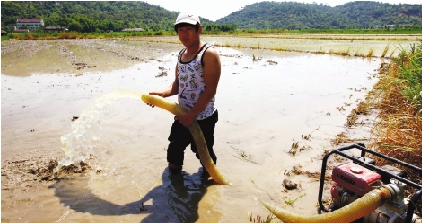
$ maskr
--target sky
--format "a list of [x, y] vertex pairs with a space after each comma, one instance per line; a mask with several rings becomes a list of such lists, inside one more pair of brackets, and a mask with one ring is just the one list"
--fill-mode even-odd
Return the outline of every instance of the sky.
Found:
[[[147, 3], [153, 5], [158, 5], [170, 11], [181, 12], [185, 11], [195, 13], [202, 18], [205, 18], [214, 21], [227, 16], [232, 12], [239, 11], [242, 7], [263, 1], [264, 0], [141, 0]], [[311, 4], [314, 3], [327, 5], [331, 6], [342, 5], [356, 0], [298, 0], [294, 2]], [[373, 2], [376, 2], [394, 4], [415, 4], [420, 5], [422, 4], [422, 0], [377, 0]], [[265, 0], [267, 1], [284, 2], [288, 2], [291, 0]]]

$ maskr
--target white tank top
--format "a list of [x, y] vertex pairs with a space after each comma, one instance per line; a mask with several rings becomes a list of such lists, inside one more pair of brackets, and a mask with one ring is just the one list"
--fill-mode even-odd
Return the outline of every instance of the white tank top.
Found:
[[[180, 50], [178, 58], [178, 68], [179, 90], [179, 94], [178, 98], [179, 104], [183, 107], [188, 110], [192, 109], [196, 103], [200, 95], [204, 92], [206, 87], [203, 75], [203, 56], [205, 52], [208, 48], [213, 46], [205, 44], [198, 52], [196, 57], [190, 61], [186, 62], [181, 62], [181, 57], [187, 48]], [[206, 118], [212, 115], [215, 111], [214, 104], [215, 98], [214, 96], [205, 109], [200, 112], [196, 117], [197, 120], [201, 120]]]

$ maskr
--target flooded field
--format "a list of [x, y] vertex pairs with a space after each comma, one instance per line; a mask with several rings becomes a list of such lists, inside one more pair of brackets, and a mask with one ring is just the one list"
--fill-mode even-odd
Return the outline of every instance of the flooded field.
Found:
[[[363, 127], [345, 128], [346, 118], [377, 81], [377, 69], [389, 59], [378, 58], [345, 57], [327, 54], [311, 54], [249, 48], [247, 44], [265, 46], [270, 41], [294, 42], [298, 46], [330, 49], [335, 42], [298, 43], [303, 40], [263, 39], [255, 40], [204, 36], [203, 40], [222, 46], [229, 45], [233, 47], [217, 47], [222, 63], [222, 74], [216, 97], [216, 106], [219, 111], [219, 121], [216, 126], [215, 151], [218, 158], [217, 167], [233, 186], [215, 185], [212, 181], [200, 178], [201, 165], [188, 147], [182, 175], [170, 176], [167, 169], [166, 156], [167, 139], [173, 118], [169, 112], [148, 106], [130, 95], [141, 94], [167, 87], [174, 77], [177, 54], [181, 48], [176, 37], [94, 40], [28, 41], [2, 41], [1, 82], [2, 222], [249, 222], [249, 215], [265, 217], [270, 213], [258, 200], [264, 200], [272, 204], [303, 214], [317, 214], [318, 180], [298, 173], [297, 169], [311, 173], [319, 172], [321, 167], [320, 159], [326, 150], [335, 148], [331, 142], [339, 133], [346, 131], [360, 140], [371, 138]], [[77, 128], [85, 128], [78, 136], [81, 140], [74, 147], [92, 169], [82, 174], [73, 174], [54, 178], [44, 175], [54, 163], [65, 157], [61, 137], [73, 132]], [[388, 44], [408, 46], [415, 40], [380, 40], [367, 46], [354, 46], [363, 50], [373, 46], [376, 53]], [[298, 189], [290, 191], [284, 190], [283, 179], [289, 179], [298, 184]], [[99, 100], [105, 97], [112, 98], [102, 105]], [[286, 205], [285, 200], [296, 199], [293, 205]], [[300, 149], [293, 151], [292, 144], [298, 144]], [[81, 114], [89, 114], [81, 120]], [[242, 46], [234, 47], [238, 41]], [[175, 97], [168, 100], [176, 101]]]

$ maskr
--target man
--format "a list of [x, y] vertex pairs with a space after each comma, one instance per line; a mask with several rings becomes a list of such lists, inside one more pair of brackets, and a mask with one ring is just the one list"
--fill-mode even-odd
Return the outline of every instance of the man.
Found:
[[[171, 128], [171, 132], [168, 140], [170, 141], [167, 152], [168, 167], [172, 173], [177, 173], [181, 171], [183, 165], [184, 155], [184, 151], [190, 143], [192, 151], [196, 153], [196, 157], [199, 158], [196, 147], [190, 132], [187, 127], [191, 125], [194, 119], [196, 119], [204, 135], [209, 153], [215, 164], [217, 159], [214, 153], [213, 147], [214, 143], [214, 130], [215, 124], [218, 120], [218, 113], [214, 106], [215, 96], [221, 72], [221, 63], [218, 53], [209, 45], [200, 40], [200, 35], [202, 32], [199, 16], [183, 12], [177, 17], [174, 27], [180, 41], [185, 47], [179, 52], [175, 75], [175, 79], [169, 87], [161, 91], [150, 92], [149, 95], [158, 95], [162, 97], [168, 97], [174, 95], [178, 95], [178, 103], [188, 111], [186, 113], [176, 116]], [[203, 174], [207, 174], [205, 170]]]

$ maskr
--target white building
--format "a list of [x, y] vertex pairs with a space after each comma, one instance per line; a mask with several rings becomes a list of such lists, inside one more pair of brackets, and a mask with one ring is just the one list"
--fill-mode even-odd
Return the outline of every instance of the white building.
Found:
[[44, 26], [44, 24], [43, 19], [17, 19], [16, 21], [16, 25], [18, 29], [22, 29], [21, 28], [26, 26], [27, 27], [31, 30], [33, 30]]

